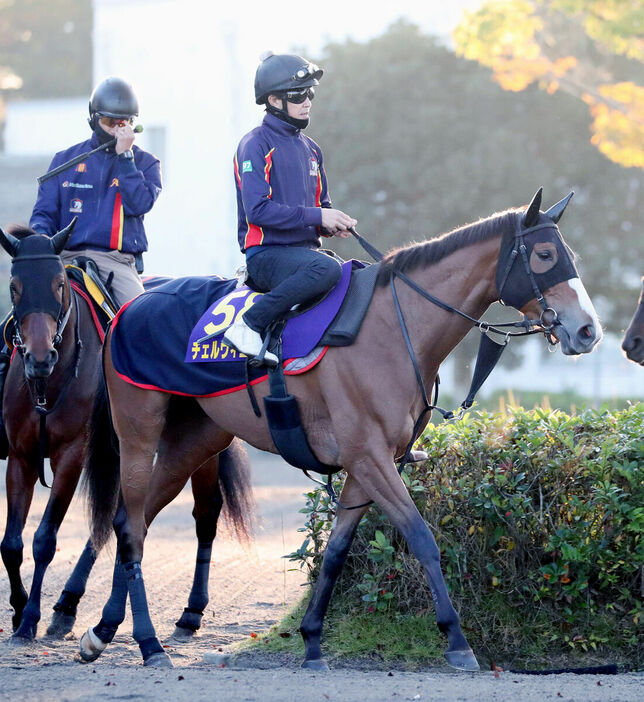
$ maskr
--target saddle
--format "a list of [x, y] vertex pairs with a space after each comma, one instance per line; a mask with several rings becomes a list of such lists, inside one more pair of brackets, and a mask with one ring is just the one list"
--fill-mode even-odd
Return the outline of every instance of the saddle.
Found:
[[[107, 325], [114, 317], [119, 309], [108, 289], [109, 283], [104, 283], [99, 274], [97, 266], [92, 259], [85, 257], [74, 258], [73, 264], [67, 264], [65, 268], [70, 284], [79, 293], [94, 312], [94, 321], [101, 338]], [[13, 315], [9, 314], [2, 323], [2, 336], [5, 344], [9, 350], [13, 352]]]

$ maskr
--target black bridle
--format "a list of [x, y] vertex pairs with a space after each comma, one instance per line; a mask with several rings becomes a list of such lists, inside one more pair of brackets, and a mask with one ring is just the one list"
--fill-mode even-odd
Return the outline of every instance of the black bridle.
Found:
[[[562, 241], [554, 218], [525, 228], [520, 218], [513, 239], [513, 244], [498, 289], [500, 303], [509, 304], [504, 298], [504, 290], [515, 262], [520, 256], [532, 293], [527, 301], [534, 296], [543, 309], [538, 320], [529, 319], [525, 315], [521, 321], [493, 324], [471, 316], [430, 293], [403, 272], [393, 269], [390, 278], [390, 287], [398, 319], [423, 402], [423, 407], [414, 425], [411, 437], [397, 471], [402, 474], [429, 413], [434, 410], [438, 411], [446, 421], [459, 420], [472, 405], [476, 394], [495, 366], [511, 337], [520, 337], [542, 332], [550, 345], [556, 345], [557, 341], [553, 334], [554, 328], [561, 323], [555, 310], [549, 306], [530, 266], [525, 239], [526, 235], [542, 229], [552, 229], [560, 241], [574, 270], [570, 254]], [[417, 358], [415, 354], [395, 285], [396, 277], [422, 297], [445, 311], [458, 315], [470, 322], [482, 332], [480, 345], [470, 391], [456, 413], [445, 410], [436, 405], [440, 382], [437, 374], [435, 381], [433, 402], [430, 401]], [[383, 254], [351, 227], [350, 232], [376, 262], [383, 261]], [[343, 509], [357, 509], [370, 505], [371, 501], [349, 507], [342, 505], [333, 487], [331, 474], [326, 483], [317, 481], [325, 487], [332, 501]], [[501, 344], [490, 339], [489, 333], [504, 336]], [[504, 253], [503, 246], [499, 253], [499, 263]]]
[[[31, 381], [27, 378], [27, 385], [34, 408], [40, 419], [38, 476], [43, 487], [49, 487], [46, 482], [44, 471], [44, 460], [48, 450], [46, 430], [46, 418], [62, 404], [68, 392], [73, 379], [77, 378], [83, 344], [80, 334], [80, 318], [78, 300], [72, 286], [66, 281], [69, 292], [69, 303], [65, 309], [64, 301], [48, 301], [44, 310], [40, 304], [33, 302], [24, 306], [14, 304], [12, 308], [13, 324], [13, 344], [25, 364], [25, 344], [22, 338], [22, 321], [30, 314], [41, 312], [51, 315], [56, 321], [57, 328], [52, 343], [55, 349], [61, 344], [64, 332], [74, 306], [76, 310], [74, 330], [74, 359], [53, 406], [47, 409], [47, 378], [38, 378]], [[30, 254], [12, 258], [12, 264], [38, 260], [48, 260], [60, 263], [64, 274], [64, 267], [61, 258], [54, 254]]]

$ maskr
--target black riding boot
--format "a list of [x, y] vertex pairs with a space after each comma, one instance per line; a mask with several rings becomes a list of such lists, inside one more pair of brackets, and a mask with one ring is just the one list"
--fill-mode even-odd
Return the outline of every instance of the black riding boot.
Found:
[[2, 417], [3, 407], [3, 394], [6, 377], [9, 369], [11, 356], [8, 348], [5, 344], [3, 348], [0, 352], [0, 459], [6, 459], [8, 455], [8, 440]]

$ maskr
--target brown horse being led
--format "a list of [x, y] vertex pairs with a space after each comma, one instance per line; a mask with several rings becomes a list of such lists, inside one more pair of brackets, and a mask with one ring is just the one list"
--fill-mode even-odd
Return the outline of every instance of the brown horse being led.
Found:
[[628, 359], [640, 365], [644, 365], [644, 276], [642, 279], [642, 288], [637, 309], [626, 331], [622, 344], [622, 348]]
[[[5, 387], [3, 415], [9, 441], [6, 486], [8, 508], [6, 528], [0, 549], [10, 582], [10, 603], [14, 610], [12, 643], [27, 643], [35, 638], [40, 615], [41, 590], [45, 572], [55, 553], [57, 533], [75, 491], [86, 456], [90, 420], [97, 387], [102, 386], [101, 367], [102, 330], [95, 323], [89, 306], [69, 283], [60, 255], [73, 229], [73, 224], [51, 238], [24, 227], [13, 228], [7, 234], [0, 229], [0, 243], [12, 258], [10, 286], [17, 351], [9, 370]], [[193, 460], [193, 487], [199, 554], [189, 604], [178, 622], [177, 634], [191, 635], [199, 626], [207, 598], [209, 554], [225, 495], [228, 512], [240, 537], [246, 533], [252, 504], [247, 458], [239, 446], [232, 446], [230, 453], [218, 455], [220, 446], [206, 455], [208, 444], [201, 441], [198, 451], [187, 450], [172, 432], [180, 432], [187, 421], [207, 433], [210, 421], [193, 400], [173, 399], [173, 427], [165, 432], [173, 449], [162, 454], [171, 461]], [[19, 571], [24, 557], [22, 535], [39, 474], [44, 483], [42, 454], [49, 456], [54, 477], [48, 503], [33, 540], [34, 574], [28, 597]], [[73, 628], [77, 606], [97, 554], [89, 542], [57, 603], [47, 634], [61, 638]], [[146, 518], [150, 521], [159, 510], [158, 501], [165, 496], [156, 493], [146, 506]], [[45, 428], [41, 436], [40, 413], [46, 412]]]
[[[392, 276], [424, 387], [431, 387], [442, 362], [473, 325], [469, 320], [429, 302], [396, 275], [400, 273], [450, 306], [478, 319], [495, 300], [516, 301], [524, 315], [544, 323], [567, 355], [589, 353], [601, 337], [600, 324], [556, 225], [569, 197], [543, 213], [539, 211], [541, 191], [526, 210], [509, 210], [435, 239], [390, 253], [381, 264], [378, 285], [354, 346], [330, 348], [323, 360], [308, 373], [288, 378], [289, 392], [297, 397], [307, 438], [318, 460], [347, 471], [340, 503], [352, 507], [373, 500], [397, 527], [424, 568], [435, 607], [437, 625], [447, 638], [446, 661], [457, 669], [478, 670], [478, 663], [461, 629], [459, 617], [450, 600], [440, 566], [439, 550], [432, 534], [416, 508], [396, 468], [395, 459], [404, 453], [417, 419], [425, 407], [392, 297]], [[147, 609], [141, 563], [146, 529], [144, 507], [150, 489], [153, 461], [166, 420], [169, 395], [133, 386], [118, 376], [113, 366], [108, 339], [104, 361], [114, 427], [119, 439], [122, 488], [128, 523], [121, 531], [118, 543], [134, 617], [134, 635], [147, 665], [170, 666], [170, 659], [159, 644]], [[310, 603], [301, 625], [306, 648], [305, 668], [326, 669], [320, 646], [323, 616], [365, 507], [339, 510]], [[236, 435], [262, 450], [276, 452], [264, 417], [256, 417], [244, 392], [197, 400], [214, 424], [207, 438], [192, 432], [192, 441], [206, 441], [223, 450]], [[97, 508], [92, 531], [99, 544], [111, 527], [113, 508], [96, 492], [91, 495]], [[96, 627], [83, 637], [81, 649], [96, 645], [91, 657], [96, 657], [106, 644]], [[185, 482], [190, 466], [183, 464], [168, 481]], [[253, 386], [260, 398], [268, 394], [267, 382]]]

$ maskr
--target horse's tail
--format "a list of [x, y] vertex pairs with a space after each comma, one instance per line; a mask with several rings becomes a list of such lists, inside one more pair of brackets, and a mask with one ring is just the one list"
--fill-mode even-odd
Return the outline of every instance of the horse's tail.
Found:
[[224, 500], [224, 516], [232, 526], [238, 539], [245, 542], [249, 541], [255, 530], [257, 512], [251, 482], [250, 464], [247, 453], [240, 439], [234, 439], [228, 448], [219, 454], [219, 484]]
[[86, 492], [88, 514], [90, 519], [92, 544], [97, 551], [103, 547], [112, 533], [112, 523], [115, 515], [120, 489], [120, 463], [117, 448], [118, 442], [112, 426], [109, 410], [109, 400], [104, 376], [102, 373], [95, 396], [90, 425], [90, 437], [82, 489]]

